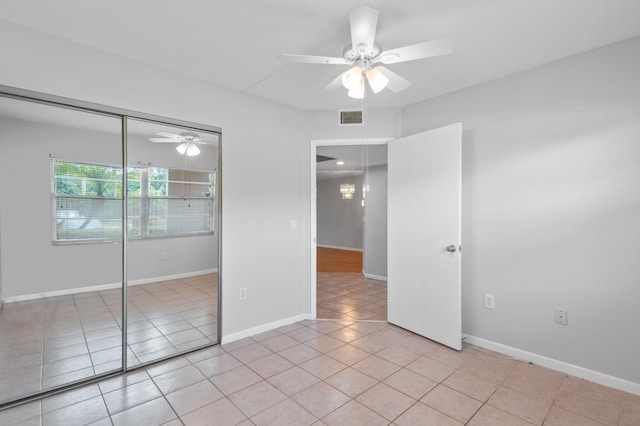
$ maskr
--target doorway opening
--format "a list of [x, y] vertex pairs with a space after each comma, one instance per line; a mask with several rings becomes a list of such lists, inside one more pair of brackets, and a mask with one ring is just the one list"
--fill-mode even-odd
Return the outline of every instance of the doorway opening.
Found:
[[386, 255], [386, 143], [389, 139], [369, 139], [363, 140], [312, 141], [312, 195], [312, 224], [314, 243], [312, 250], [312, 310], [318, 319], [363, 320], [387, 321]]

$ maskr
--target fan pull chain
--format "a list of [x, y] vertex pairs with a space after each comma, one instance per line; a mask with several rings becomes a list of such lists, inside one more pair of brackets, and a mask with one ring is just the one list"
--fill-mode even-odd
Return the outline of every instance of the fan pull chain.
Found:
[[190, 185], [188, 184], [189, 180], [189, 165], [190, 159], [188, 155], [185, 155], [185, 168], [184, 185], [187, 185], [185, 197], [184, 201], [187, 201], [188, 208], [192, 207], [191, 206], [190, 199]]

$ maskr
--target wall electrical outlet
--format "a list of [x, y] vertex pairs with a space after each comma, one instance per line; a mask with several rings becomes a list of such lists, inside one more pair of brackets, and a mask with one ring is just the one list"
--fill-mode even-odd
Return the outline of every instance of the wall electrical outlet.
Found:
[[161, 259], [166, 260], [168, 258], [168, 254], [167, 251], [162, 251], [161, 254]]
[[495, 302], [494, 295], [492, 294], [484, 294], [484, 304], [485, 308], [490, 309], [494, 309], [495, 307]]
[[246, 300], [247, 298], [247, 288], [245, 287], [241, 288], [240, 289], [240, 300]]
[[568, 323], [567, 311], [566, 309], [556, 308], [555, 313], [555, 322], [558, 324], [563, 325], [567, 325]]

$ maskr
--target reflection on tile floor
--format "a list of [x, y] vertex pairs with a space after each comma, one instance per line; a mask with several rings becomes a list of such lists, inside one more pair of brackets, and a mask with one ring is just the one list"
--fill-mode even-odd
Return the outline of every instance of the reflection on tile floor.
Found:
[[359, 320], [380, 320], [385, 321], [387, 317], [387, 282], [365, 278], [362, 273], [344, 272], [318, 272], [317, 277], [317, 318], [324, 319]]
[[459, 353], [384, 322], [318, 321], [300, 322], [225, 345], [204, 349], [123, 375], [0, 412], [0, 425], [76, 424], [115, 425], [313, 425], [519, 425], [640, 425], [640, 397], [537, 366], [521, 362], [469, 345]]
[[[121, 289], [115, 289], [3, 304], [0, 313], [0, 403], [120, 368], [122, 353], [122, 320]], [[128, 365], [135, 365], [212, 343], [217, 342], [217, 277], [213, 274], [197, 276], [129, 287], [128, 328]]]

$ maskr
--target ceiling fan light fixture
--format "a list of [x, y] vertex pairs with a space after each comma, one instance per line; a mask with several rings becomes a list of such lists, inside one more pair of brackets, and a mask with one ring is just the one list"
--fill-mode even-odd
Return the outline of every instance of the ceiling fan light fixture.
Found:
[[186, 154], [188, 144], [185, 141], [177, 146], [176, 147], [176, 152], [177, 150], [179, 154], [184, 155]]
[[342, 77], [342, 83], [345, 88], [351, 90], [357, 87], [362, 79], [363, 70], [359, 66], [354, 66], [344, 73]]
[[364, 98], [365, 88], [364, 76], [361, 76], [357, 86], [356, 86], [352, 88], [348, 91], [348, 96], [352, 98], [358, 99], [362, 99]]
[[176, 150], [182, 155], [192, 156], [196, 156], [200, 154], [200, 150], [196, 145], [195, 143], [191, 142], [184, 142], [182, 143], [176, 147]]
[[201, 151], [200, 150], [194, 143], [190, 143], [188, 147], [187, 146], [186, 155], [189, 156], [195, 156], [199, 155]]
[[380, 69], [380, 67], [376, 67], [369, 70], [366, 74], [367, 80], [370, 86], [374, 93], [378, 93], [386, 87], [389, 81], [388, 77], [386, 77]]

